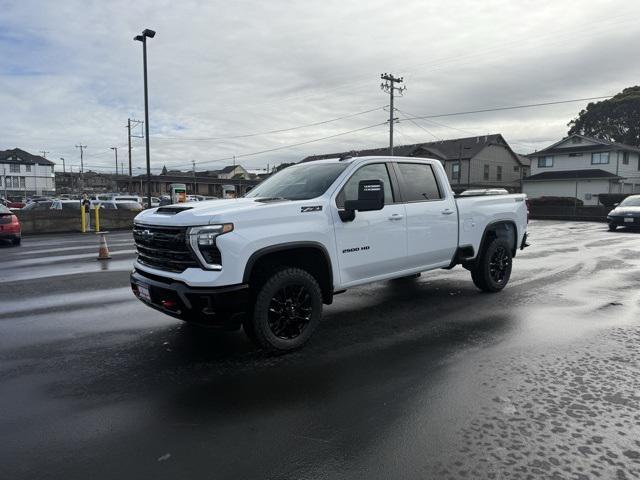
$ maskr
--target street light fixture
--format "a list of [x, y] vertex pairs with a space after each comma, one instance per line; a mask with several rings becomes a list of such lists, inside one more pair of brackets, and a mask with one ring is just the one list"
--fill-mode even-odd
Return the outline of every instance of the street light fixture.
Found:
[[146, 51], [147, 38], [154, 38], [156, 33], [155, 31], [146, 28], [141, 35], [134, 36], [134, 40], [142, 42], [143, 48], [143, 61], [144, 83], [145, 122], [145, 133], [146, 155], [147, 179], [147, 200], [149, 208], [151, 207], [151, 175], [150, 158], [149, 135], [148, 97], [147, 66], [147, 49]]

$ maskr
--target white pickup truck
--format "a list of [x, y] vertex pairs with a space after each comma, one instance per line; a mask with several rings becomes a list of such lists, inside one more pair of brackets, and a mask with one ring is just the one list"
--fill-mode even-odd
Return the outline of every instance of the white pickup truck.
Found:
[[455, 198], [440, 161], [421, 158], [385, 157], [360, 157], [317, 161], [293, 165], [271, 176], [242, 198], [179, 204], [146, 210], [136, 216], [133, 232], [138, 254], [131, 277], [132, 289], [138, 298], [153, 308], [186, 321], [232, 329], [242, 328], [253, 341], [268, 351], [288, 351], [304, 345], [320, 322], [323, 304], [331, 304], [334, 295], [352, 287], [373, 282], [411, 276], [429, 270], [453, 267], [460, 264], [469, 271], [476, 286], [487, 292], [498, 292], [508, 283], [515, 253], [526, 246], [528, 212], [523, 194]]

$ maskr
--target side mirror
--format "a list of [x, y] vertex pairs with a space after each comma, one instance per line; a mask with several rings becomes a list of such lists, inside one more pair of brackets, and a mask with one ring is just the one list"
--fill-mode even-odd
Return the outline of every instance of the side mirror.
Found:
[[358, 200], [345, 200], [344, 209], [341, 215], [342, 221], [352, 221], [355, 217], [355, 211], [374, 211], [381, 210], [384, 206], [384, 183], [379, 180], [364, 180], [359, 182], [358, 193]]

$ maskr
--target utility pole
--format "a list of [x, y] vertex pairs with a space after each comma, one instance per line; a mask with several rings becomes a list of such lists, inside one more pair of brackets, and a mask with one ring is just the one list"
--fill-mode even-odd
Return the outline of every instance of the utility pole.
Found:
[[394, 103], [395, 91], [401, 96], [406, 89], [407, 88], [394, 85], [399, 84], [404, 81], [403, 77], [396, 77], [392, 74], [386, 73], [381, 74], [381, 79], [386, 82], [380, 84], [380, 88], [385, 92], [390, 94], [390, 107], [389, 130], [389, 155], [393, 157], [393, 125], [399, 119], [394, 117], [395, 110]]
[[129, 171], [129, 177], [132, 177], [132, 149], [131, 138], [144, 138], [144, 135], [132, 135], [132, 127], [135, 128], [136, 126], [144, 124], [144, 122], [134, 119], [128, 118], [128, 122], [126, 127], [128, 131], [128, 149]]
[[60, 157], [61, 162], [62, 160], [63, 166], [63, 173], [66, 173], [65, 164], [65, 159], [62, 157]]
[[192, 160], [193, 170], [193, 174], [194, 190], [193, 194], [196, 195], [197, 195], [197, 183], [195, 165], [195, 160]]
[[132, 119], [128, 118], [127, 131], [128, 129], [128, 149], [129, 171], [129, 176], [131, 179], [132, 175], [132, 157], [131, 136], [131, 120]]
[[85, 145], [79, 144], [81, 145], [76, 145], [75, 147], [80, 149], [80, 157], [81, 161], [80, 172], [80, 187], [84, 189], [83, 174], [83, 150], [88, 147]]
[[117, 177], [118, 173], [118, 147], [111, 147], [109, 148], [115, 152], [115, 174]]

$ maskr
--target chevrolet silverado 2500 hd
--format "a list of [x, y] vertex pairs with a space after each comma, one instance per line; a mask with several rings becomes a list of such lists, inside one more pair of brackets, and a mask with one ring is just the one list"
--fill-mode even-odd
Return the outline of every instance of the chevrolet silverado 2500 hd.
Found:
[[331, 304], [334, 295], [357, 285], [414, 275], [420, 272], [459, 265], [469, 270], [476, 287], [487, 292], [498, 292], [508, 283], [516, 250], [526, 247], [527, 211], [524, 194], [455, 198], [440, 161], [422, 158], [382, 157], [359, 157], [301, 163], [276, 173], [241, 198], [178, 204], [145, 210], [136, 217], [133, 232], [138, 254], [131, 277], [132, 288], [137, 297], [148, 305], [167, 314], [189, 322], [214, 325], [229, 329], [243, 328], [251, 339], [266, 350], [287, 351], [304, 345], [320, 321], [324, 304]]

